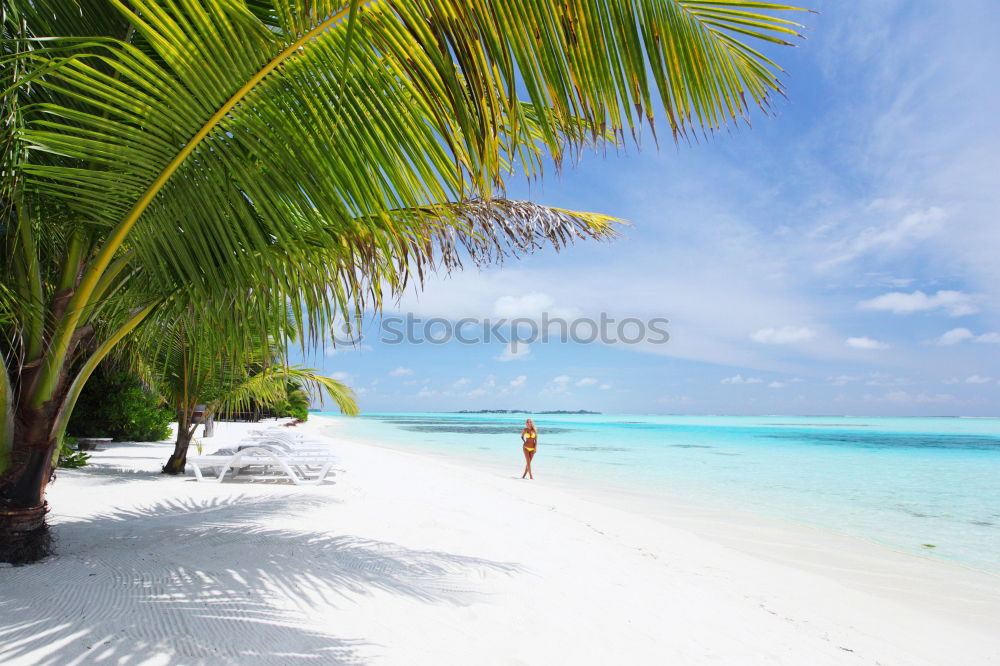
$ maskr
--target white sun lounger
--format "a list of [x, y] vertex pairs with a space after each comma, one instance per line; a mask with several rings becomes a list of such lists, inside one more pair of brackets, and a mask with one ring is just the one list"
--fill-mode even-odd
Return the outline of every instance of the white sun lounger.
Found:
[[259, 438], [242, 442], [236, 445], [237, 451], [249, 448], [266, 448], [275, 450], [279, 455], [296, 456], [331, 456], [331, 447], [322, 443], [291, 444], [284, 440], [276, 439]]
[[267, 440], [282, 441], [294, 446], [311, 445], [325, 446], [325, 441], [314, 438], [307, 438], [303, 434], [290, 432], [286, 429], [271, 428], [264, 430], [251, 430], [247, 439], [256, 441]]
[[[251, 446], [232, 453], [227, 452], [189, 458], [188, 461], [198, 481], [213, 481], [221, 483], [231, 470], [234, 476], [241, 471], [254, 468], [262, 468], [265, 473], [277, 466], [295, 485], [318, 485], [325, 479], [335, 461], [329, 454], [286, 454], [275, 447], [259, 446]], [[266, 475], [255, 474], [245, 477], [249, 479], [275, 479], [275, 475]], [[202, 467], [212, 469], [216, 476], [210, 479], [203, 476]]]

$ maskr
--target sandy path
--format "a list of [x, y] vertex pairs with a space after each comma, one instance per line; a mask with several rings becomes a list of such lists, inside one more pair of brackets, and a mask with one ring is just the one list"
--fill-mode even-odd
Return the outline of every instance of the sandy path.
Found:
[[[320, 664], [989, 664], [1000, 654], [1000, 588], [997, 578], [886, 551], [881, 561], [903, 578], [891, 591], [850, 584], [857, 576], [848, 571], [836, 574], [821, 553], [795, 548], [803, 566], [793, 566], [786, 557], [758, 557], [739, 544], [711, 537], [712, 525], [690, 530], [690, 517], [656, 520], [562, 489], [367, 445], [338, 440], [339, 470], [332, 482], [313, 489], [266, 483], [201, 484], [154, 473], [169, 451], [165, 445], [114, 446], [96, 455], [93, 467], [64, 473], [49, 493], [60, 554], [32, 567], [0, 569], [0, 664], [249, 664], [310, 662]], [[923, 605], [897, 591], [931, 574], [940, 590], [957, 590]], [[243, 426], [227, 424], [213, 446], [238, 436]], [[324, 431], [319, 419], [307, 425], [314, 434]]]

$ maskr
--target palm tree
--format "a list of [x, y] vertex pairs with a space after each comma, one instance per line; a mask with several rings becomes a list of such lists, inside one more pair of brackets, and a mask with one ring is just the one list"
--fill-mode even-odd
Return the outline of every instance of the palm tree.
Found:
[[[166, 319], [156, 317], [146, 321], [125, 348], [124, 353], [143, 380], [161, 396], [178, 416], [174, 451], [163, 467], [163, 473], [180, 474], [185, 470], [187, 452], [197, 427], [219, 412], [244, 409], [253, 404], [273, 404], [291, 399], [288, 384], [310, 388], [319, 395], [324, 390], [344, 414], [355, 415], [358, 411], [353, 391], [339, 381], [319, 375], [312, 369], [286, 363], [285, 351], [274, 344], [274, 331], [243, 329], [236, 321], [220, 322], [218, 316], [206, 316], [206, 312], [226, 315], [225, 307], [217, 310], [202, 303], [198, 309], [191, 307]], [[200, 344], [200, 340], [211, 338], [220, 341], [219, 330], [229, 332], [231, 339], [221, 346]], [[284, 330], [293, 334], [292, 322], [286, 319]]]
[[[5, 123], [0, 158], [0, 307], [6, 372], [0, 375], [0, 540], [7, 547], [0, 560], [37, 558], [46, 535], [44, 495], [54, 449], [80, 389], [97, 363], [155, 310], [178, 310], [250, 287], [258, 298], [291, 308], [302, 343], [316, 343], [339, 312], [349, 318], [435, 269], [451, 270], [467, 260], [488, 262], [550, 244], [559, 249], [576, 238], [611, 238], [614, 218], [503, 200], [503, 180], [511, 174], [537, 176], [547, 155], [558, 165], [586, 145], [651, 126], [655, 102], [663, 107], [671, 133], [678, 138], [745, 119], [781, 89], [778, 66], [753, 45], [794, 37], [798, 25], [770, 14], [793, 7], [737, 0], [291, 0], [204, 0], [192, 4], [160, 0], [33, 0], [4, 8], [0, 111]], [[246, 328], [267, 329], [269, 315], [230, 304]]]
[[299, 384], [290, 383], [286, 387], [287, 398], [285, 402], [287, 414], [301, 421], [307, 420], [310, 403], [309, 393]]

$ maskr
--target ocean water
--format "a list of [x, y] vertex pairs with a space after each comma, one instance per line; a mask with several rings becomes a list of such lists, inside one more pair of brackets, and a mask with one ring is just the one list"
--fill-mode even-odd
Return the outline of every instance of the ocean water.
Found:
[[[942, 557], [1000, 573], [1000, 419], [921, 418], [556, 415], [533, 415], [539, 431], [539, 449], [533, 465], [537, 477], [554, 476], [563, 481], [599, 484], [604, 488], [684, 499], [722, 508], [734, 508], [830, 529], [910, 551]], [[348, 436], [380, 441], [394, 447], [480, 462], [519, 475], [524, 466], [519, 435], [525, 415], [430, 413], [383, 413], [342, 420]]]

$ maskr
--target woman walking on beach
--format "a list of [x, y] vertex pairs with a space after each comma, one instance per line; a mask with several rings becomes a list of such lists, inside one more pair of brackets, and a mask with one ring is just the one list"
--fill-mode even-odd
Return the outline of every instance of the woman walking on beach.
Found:
[[531, 463], [536, 451], [537, 445], [537, 431], [532, 419], [528, 418], [521, 434], [524, 455], [526, 460], [526, 467], [521, 479], [526, 477], [533, 479], [531, 467]]

